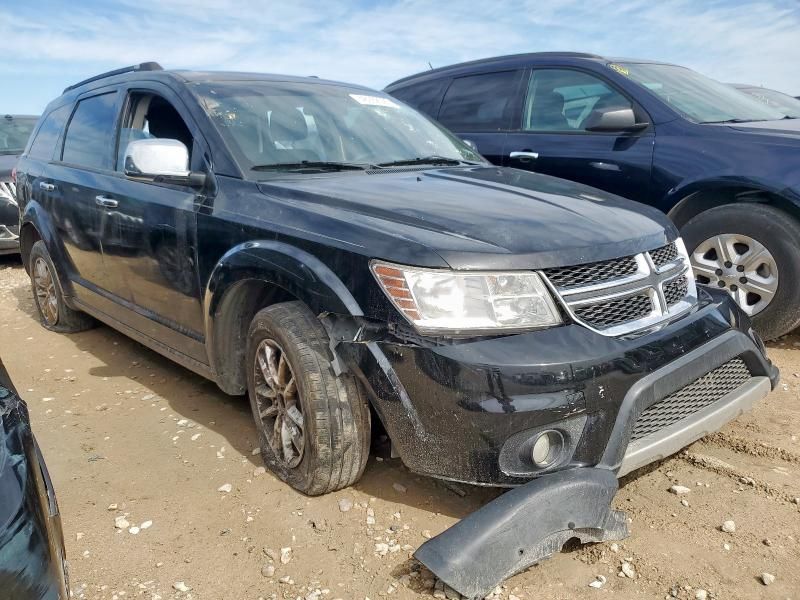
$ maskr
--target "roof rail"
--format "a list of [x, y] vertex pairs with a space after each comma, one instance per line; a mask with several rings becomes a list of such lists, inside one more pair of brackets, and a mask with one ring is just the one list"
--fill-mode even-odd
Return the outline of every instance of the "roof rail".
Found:
[[160, 71], [164, 69], [156, 62], [145, 62], [137, 65], [133, 65], [126, 67], [106, 72], [89, 78], [67, 87], [64, 89], [63, 93], [66, 93], [81, 86], [94, 81], [124, 73], [142, 71]]

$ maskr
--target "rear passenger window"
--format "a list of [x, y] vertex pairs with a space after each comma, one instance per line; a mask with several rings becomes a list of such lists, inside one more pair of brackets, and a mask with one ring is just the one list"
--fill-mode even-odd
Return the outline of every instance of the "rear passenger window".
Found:
[[112, 168], [112, 141], [115, 130], [116, 106], [117, 93], [113, 92], [84, 99], [80, 101], [67, 129], [62, 158], [63, 162], [92, 168], [107, 169]]
[[511, 123], [514, 101], [518, 90], [521, 71], [506, 71], [455, 78], [446, 93], [439, 114], [439, 121], [447, 127], [457, 132], [472, 131], [492, 131], [508, 129]]
[[50, 112], [44, 120], [31, 144], [28, 154], [28, 157], [43, 160], [50, 161], [53, 157], [56, 144], [66, 121], [70, 113], [71, 105], [66, 105]]
[[436, 118], [441, 102], [443, 93], [448, 81], [446, 78], [412, 85], [391, 92], [391, 95], [434, 118]]

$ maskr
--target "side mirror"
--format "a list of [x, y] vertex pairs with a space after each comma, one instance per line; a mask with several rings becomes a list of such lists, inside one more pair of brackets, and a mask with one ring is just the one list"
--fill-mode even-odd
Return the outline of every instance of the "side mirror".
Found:
[[157, 182], [163, 182], [194, 187], [203, 187], [206, 177], [204, 173], [190, 172], [189, 167], [189, 151], [182, 142], [172, 139], [150, 138], [149, 139], [135, 140], [128, 143], [125, 153], [124, 170], [126, 176], [139, 179], [150, 179]]
[[477, 153], [479, 153], [479, 151], [477, 145], [474, 141], [467, 139], [462, 139], [462, 142], [466, 145], [472, 150]]
[[615, 132], [632, 131], [646, 128], [650, 123], [637, 123], [634, 112], [631, 108], [625, 108], [621, 109], [604, 109], [592, 111], [584, 123], [583, 128], [588, 131], [607, 132]]

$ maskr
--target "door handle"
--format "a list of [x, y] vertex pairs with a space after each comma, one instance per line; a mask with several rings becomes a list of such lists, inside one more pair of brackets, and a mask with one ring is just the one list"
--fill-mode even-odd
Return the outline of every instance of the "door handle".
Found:
[[50, 192], [55, 191], [56, 187], [53, 183], [43, 182], [39, 182], [39, 188], [44, 191]]
[[118, 205], [118, 201], [112, 198], [107, 197], [102, 195], [95, 196], [95, 201], [97, 205], [108, 208], [116, 208]]
[[539, 155], [537, 152], [527, 151], [512, 151], [509, 155], [510, 158], [515, 159], [538, 159]]

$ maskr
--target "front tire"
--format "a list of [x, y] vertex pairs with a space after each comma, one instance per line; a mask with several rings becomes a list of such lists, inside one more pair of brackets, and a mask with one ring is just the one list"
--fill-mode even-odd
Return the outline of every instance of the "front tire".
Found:
[[308, 495], [319, 495], [339, 490], [356, 482], [362, 474], [369, 454], [370, 432], [370, 412], [359, 383], [350, 375], [337, 376], [333, 373], [327, 333], [313, 313], [302, 302], [286, 302], [267, 307], [256, 314], [249, 329], [246, 358], [248, 393], [259, 436], [262, 457], [267, 467], [294, 488]]
[[46, 329], [62, 333], [73, 333], [82, 331], [92, 328], [96, 322], [87, 314], [72, 309], [65, 304], [56, 268], [43, 241], [39, 240], [32, 246], [29, 257], [29, 270], [35, 306], [41, 323]]
[[698, 282], [726, 290], [752, 319], [754, 327], [764, 339], [770, 340], [790, 332], [800, 324], [800, 224], [783, 211], [768, 205], [758, 204], [735, 204], [716, 207], [697, 215], [682, 228], [682, 233]]

